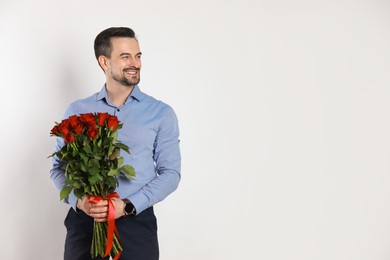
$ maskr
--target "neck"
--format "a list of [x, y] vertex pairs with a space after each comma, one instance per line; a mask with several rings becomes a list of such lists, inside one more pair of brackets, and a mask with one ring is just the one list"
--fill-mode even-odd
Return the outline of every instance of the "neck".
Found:
[[113, 82], [107, 82], [106, 85], [107, 94], [109, 99], [115, 106], [119, 107], [124, 104], [124, 103], [127, 99], [131, 93], [134, 87], [135, 86], [125, 86], [121, 84], [116, 84]]

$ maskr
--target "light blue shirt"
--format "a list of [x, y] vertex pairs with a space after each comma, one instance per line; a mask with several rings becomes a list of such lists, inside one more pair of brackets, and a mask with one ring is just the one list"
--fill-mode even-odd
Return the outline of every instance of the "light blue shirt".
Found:
[[[136, 174], [135, 179], [129, 180], [122, 174], [118, 175], [119, 186], [116, 191], [122, 199], [128, 198], [135, 207], [138, 214], [165, 198], [177, 188], [180, 178], [181, 158], [179, 144], [179, 131], [177, 118], [172, 108], [168, 105], [140, 91], [139, 87], [135, 86], [131, 94], [122, 106], [116, 107], [108, 98], [105, 86], [100, 91], [87, 98], [76, 101], [69, 105], [64, 114], [64, 118], [85, 113], [106, 112], [117, 116], [123, 126], [118, 132], [118, 140], [128, 145], [131, 151], [130, 155], [122, 151], [121, 155], [124, 159], [124, 164], [129, 164], [134, 167]], [[51, 174], [51, 179], [57, 189], [61, 190], [65, 183], [64, 171], [60, 169], [61, 163], [57, 158], [53, 156]], [[72, 192], [64, 201], [69, 204], [76, 210], [77, 199]], [[64, 145], [63, 138], [57, 138], [56, 152]]]

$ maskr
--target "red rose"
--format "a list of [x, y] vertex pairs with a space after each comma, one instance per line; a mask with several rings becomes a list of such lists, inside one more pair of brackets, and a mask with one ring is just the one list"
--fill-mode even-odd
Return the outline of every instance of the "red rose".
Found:
[[68, 120], [69, 120], [69, 123], [72, 128], [74, 128], [78, 126], [79, 125], [80, 125], [79, 117], [75, 115], [71, 115], [73, 116], [70, 116]]
[[73, 131], [76, 135], [80, 135], [83, 131], [83, 128], [82, 124], [80, 124], [76, 125], [74, 128], [73, 126]]
[[67, 119], [63, 120], [62, 120], [61, 124], [59, 126], [60, 133], [65, 136], [70, 133], [69, 126], [69, 120]]
[[117, 117], [115, 116], [109, 115], [107, 121], [107, 128], [112, 131], [113, 131], [118, 127], [119, 121]]
[[64, 127], [68, 128], [70, 124], [69, 120], [68, 119], [64, 119], [64, 121], [63, 119], [60, 125], [60, 127]]
[[98, 128], [97, 130], [96, 126], [90, 126], [87, 131], [87, 135], [93, 140], [98, 136]]
[[96, 116], [92, 113], [89, 113], [85, 114], [81, 114], [80, 117], [80, 121], [85, 124], [89, 126], [97, 124], [96, 123]]
[[52, 135], [59, 136], [60, 132], [59, 126], [57, 125], [55, 125], [52, 129], [50, 133]]
[[75, 137], [70, 133], [65, 135], [64, 134], [64, 139], [66, 143], [73, 143], [75, 139]]
[[108, 113], [98, 113], [98, 125], [100, 126], [104, 126], [105, 123], [108, 117], [109, 117]]
[[80, 135], [81, 134], [83, 130], [83, 126], [80, 120], [80, 117], [79, 117], [75, 115], [73, 115], [68, 118], [69, 123], [70, 127], [72, 128], [74, 133], [78, 135]]

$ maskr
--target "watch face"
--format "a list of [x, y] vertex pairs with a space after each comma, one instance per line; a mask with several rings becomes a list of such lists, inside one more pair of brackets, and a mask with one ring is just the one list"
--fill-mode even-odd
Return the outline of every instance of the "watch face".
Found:
[[127, 203], [125, 207], [125, 210], [127, 214], [129, 214], [133, 213], [134, 207], [132, 203]]

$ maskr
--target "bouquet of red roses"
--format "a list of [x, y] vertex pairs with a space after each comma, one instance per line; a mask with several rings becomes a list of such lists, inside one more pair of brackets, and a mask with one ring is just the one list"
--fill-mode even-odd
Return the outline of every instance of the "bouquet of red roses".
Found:
[[50, 157], [55, 156], [65, 164], [61, 167], [65, 172], [66, 179], [65, 185], [60, 192], [60, 199], [62, 200], [68, 196], [72, 191], [77, 198], [82, 198], [86, 195], [92, 204], [102, 199], [107, 199], [109, 203], [109, 211], [108, 222], [94, 222], [94, 229], [91, 250], [91, 255], [93, 259], [98, 256], [105, 257], [111, 254], [114, 259], [117, 259], [122, 251], [122, 247], [115, 226], [115, 210], [111, 198], [119, 196], [114, 192], [118, 184], [116, 176], [122, 173], [129, 179], [135, 177], [135, 172], [133, 167], [129, 165], [122, 165], [124, 161], [123, 157], [120, 157], [120, 150], [130, 153], [128, 146], [117, 140], [118, 134], [117, 132], [122, 126], [117, 117], [106, 113], [86, 113], [88, 114], [73, 115], [54, 126], [51, 131], [51, 135], [63, 138], [65, 145], [58, 151], [52, 154]]

